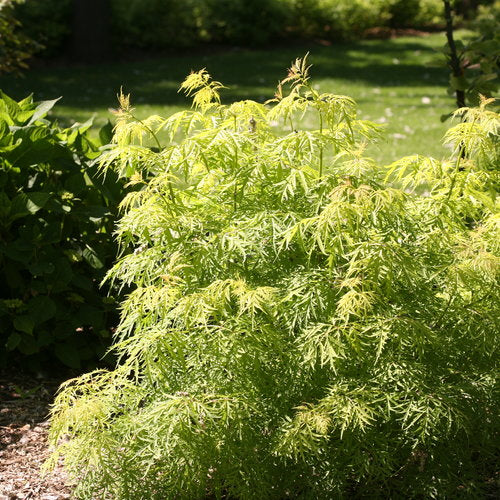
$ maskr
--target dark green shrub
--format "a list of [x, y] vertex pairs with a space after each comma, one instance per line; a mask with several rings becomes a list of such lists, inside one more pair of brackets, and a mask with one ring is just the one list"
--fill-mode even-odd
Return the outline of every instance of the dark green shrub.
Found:
[[44, 56], [53, 57], [60, 55], [66, 48], [68, 39], [71, 33], [72, 0], [25, 0], [16, 5], [16, 16], [22, 24], [24, 33], [39, 44], [40, 48], [39, 52]]
[[15, 12], [15, 6], [20, 4], [20, 0], [2, 0], [0, 3], [0, 74], [5, 73], [18, 73], [27, 68], [27, 62], [36, 51], [40, 48], [21, 28], [21, 24]]
[[125, 2], [121, 0], [111, 0], [113, 14], [112, 20], [118, 45], [153, 48], [157, 49], [173, 47], [193, 46], [207, 37], [202, 31], [202, 27], [207, 15], [206, 0], [185, 0], [181, 2], [177, 0], [132, 0]]
[[316, 36], [323, 33], [328, 29], [321, 9], [317, 0], [283, 0], [289, 13], [289, 19], [290, 27], [294, 33], [301, 37], [308, 38]]
[[439, 26], [445, 25], [443, 16], [444, 10], [442, 0], [390, 0], [387, 4], [389, 5], [390, 23], [393, 28], [426, 28], [438, 25]]
[[371, 1], [367, 0], [283, 0], [290, 10], [288, 21], [291, 25], [292, 30], [299, 36], [328, 38], [333, 39], [351, 39], [360, 38], [366, 29], [386, 25], [390, 17], [386, 1], [380, 0]]
[[443, 8], [441, 0], [376, 0], [372, 1], [364, 0], [282, 0], [283, 4], [287, 7], [288, 17], [286, 22], [290, 24], [292, 31], [300, 36], [320, 36], [325, 38], [342, 39], [360, 38], [370, 28], [390, 26], [394, 28], [425, 28], [443, 24], [442, 14]]
[[454, 0], [453, 6], [457, 14], [469, 20], [474, 19], [477, 15], [479, 10], [484, 8], [488, 8], [499, 0]]
[[319, 7], [330, 31], [331, 37], [342, 39], [353, 39], [361, 37], [364, 31], [369, 28], [377, 27], [386, 25], [389, 18], [389, 14], [386, 0], [341, 0], [337, 1], [327, 0], [318, 0]]
[[244, 0], [206, 0], [206, 4], [209, 10], [204, 24], [211, 41], [217, 42], [250, 45], [265, 43], [272, 39], [283, 37], [286, 25], [287, 13], [281, 0], [255, 0], [251, 2]]
[[[205, 42], [229, 44], [254, 45], [277, 39], [319, 37], [333, 39], [353, 39], [361, 37], [367, 29], [386, 26], [422, 28], [442, 24], [442, 0], [206, 0], [109, 0], [115, 49], [146, 48], [158, 50], [179, 47], [191, 47]], [[53, 57], [64, 51], [71, 32], [71, 22], [73, 13], [71, 0], [27, 0], [16, 7], [16, 14], [23, 23], [25, 33], [46, 47], [43, 53]]]
[[36, 105], [30, 96], [18, 103], [0, 92], [0, 272], [2, 283], [0, 294], [0, 363], [15, 359], [14, 353], [25, 355], [25, 364], [44, 363], [58, 359], [68, 366], [76, 368], [93, 363], [103, 354], [108, 343], [110, 320], [114, 321], [115, 302], [98, 287], [105, 271], [116, 255], [116, 247], [111, 234], [123, 185], [111, 171], [106, 177], [100, 176], [94, 163], [100, 153], [99, 146], [107, 142], [111, 131], [110, 125], [101, 131], [101, 142], [89, 138], [88, 131], [90, 123], [62, 129], [44, 117], [56, 101], [46, 101]]
[[[471, 498], [493, 492], [498, 454], [498, 345], [500, 234], [497, 200], [499, 116], [486, 108], [470, 109], [445, 138], [454, 150], [448, 161], [409, 156], [384, 169], [363, 155], [364, 143], [378, 133], [375, 124], [357, 119], [355, 103], [349, 97], [319, 93], [309, 80], [305, 61], [297, 60], [283, 83], [293, 84], [287, 96], [280, 85], [272, 108], [249, 100], [221, 106], [218, 94], [221, 86], [202, 71], [190, 75], [181, 87], [194, 97], [196, 109], [138, 123], [130, 113], [128, 98], [122, 96], [114, 147], [101, 162], [129, 176], [141, 189], [125, 197], [117, 235], [123, 247], [136, 250], [116, 262], [108, 277], [134, 289], [124, 301], [114, 349], [122, 357], [115, 370], [90, 373], [65, 384], [53, 408], [51, 438], [72, 474], [78, 481], [79, 498], [152, 499], [233, 498], [237, 499], [428, 498]], [[163, 148], [148, 151], [134, 139], [153, 127]], [[302, 130], [298, 119], [305, 112], [318, 124], [315, 130]], [[291, 133], [279, 135], [276, 122], [285, 123]]]
[[122, 40], [126, 37], [126, 45], [158, 48], [192, 46], [204, 41], [219, 43], [242, 43], [247, 45], [262, 43], [282, 34], [285, 26], [286, 13], [280, 0], [255, 0], [251, 2], [240, 0], [191, 0], [180, 2], [173, 0], [134, 0], [127, 2], [113, 0], [112, 5], [114, 16], [113, 20], [117, 37]]
[[[496, 1], [493, 5], [479, 9], [477, 18], [472, 24], [476, 34], [465, 41], [454, 40], [455, 54], [451, 49], [449, 39], [444, 48], [444, 53], [451, 71], [449, 83], [448, 94], [457, 96], [457, 103], [459, 107], [466, 103], [473, 106], [479, 103], [482, 95], [489, 97], [497, 93], [500, 70], [500, 33], [498, 29], [500, 18], [500, 1]], [[451, 20], [453, 27], [454, 21], [453, 16]]]
[[393, 0], [390, 4], [391, 26], [395, 28], [403, 28], [408, 26], [408, 23], [411, 23], [419, 13], [420, 7], [420, 0]]
[[477, 15], [472, 25], [472, 27], [476, 32], [489, 39], [493, 39], [496, 35], [498, 40], [498, 27], [500, 24], [500, 0], [496, 0], [489, 5], [481, 6], [478, 9]]

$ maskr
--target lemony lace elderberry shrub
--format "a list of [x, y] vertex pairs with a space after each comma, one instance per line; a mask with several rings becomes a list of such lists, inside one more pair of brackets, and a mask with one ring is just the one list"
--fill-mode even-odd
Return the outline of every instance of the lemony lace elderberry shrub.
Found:
[[[493, 489], [498, 407], [495, 391], [498, 362], [498, 306], [499, 220], [496, 202], [498, 183], [498, 115], [487, 110], [487, 99], [476, 109], [458, 110], [466, 119], [450, 130], [444, 139], [455, 148], [450, 161], [411, 156], [382, 169], [363, 156], [363, 144], [378, 133], [374, 124], [356, 119], [356, 105], [349, 97], [319, 93], [310, 83], [306, 60], [296, 60], [271, 103], [264, 105], [249, 100], [222, 106], [218, 93], [222, 86], [203, 71], [189, 75], [181, 88], [194, 97], [194, 109], [163, 118], [135, 119], [127, 97], [122, 95], [114, 147], [103, 160], [103, 167], [116, 169], [137, 187], [123, 202], [117, 237], [125, 251], [108, 276], [133, 290], [124, 302], [114, 348], [121, 358], [115, 370], [94, 372], [64, 384], [52, 411], [51, 437], [70, 472], [78, 478], [77, 494], [82, 498], [154, 499], [237, 498], [390, 498], [480, 496]], [[302, 131], [296, 114], [315, 113], [318, 129]], [[291, 133], [276, 133], [275, 122], [286, 123]], [[155, 142], [155, 148], [141, 145], [145, 135]]]

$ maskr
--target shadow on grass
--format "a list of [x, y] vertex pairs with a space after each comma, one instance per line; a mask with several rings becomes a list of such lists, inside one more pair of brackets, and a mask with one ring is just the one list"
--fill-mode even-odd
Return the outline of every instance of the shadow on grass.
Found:
[[440, 56], [433, 50], [442, 44], [441, 35], [432, 35], [428, 37], [365, 41], [348, 44], [338, 44], [327, 47], [309, 44], [296, 44], [256, 50], [227, 49], [162, 56], [144, 57], [139, 60], [83, 66], [58, 66], [33, 69], [22, 78], [4, 77], [0, 81], [0, 87], [8, 94], [19, 100], [33, 91], [37, 100], [63, 96], [62, 105], [84, 111], [115, 106], [117, 92], [122, 85], [126, 93], [131, 92], [136, 104], [185, 106], [189, 104], [185, 97], [177, 92], [179, 84], [190, 71], [205, 67], [215, 77], [230, 88], [222, 93], [225, 102], [241, 99], [263, 100], [272, 96], [278, 80], [283, 77], [291, 61], [307, 52], [311, 52], [310, 61], [314, 65], [313, 75], [316, 80], [328, 79], [362, 83], [375, 87], [394, 86], [414, 87], [446, 84], [446, 69], [437, 67], [425, 67], [426, 63], [440, 61]]

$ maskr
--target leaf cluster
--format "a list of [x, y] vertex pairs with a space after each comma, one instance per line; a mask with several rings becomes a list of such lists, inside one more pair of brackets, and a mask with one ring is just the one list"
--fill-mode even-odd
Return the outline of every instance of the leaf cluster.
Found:
[[111, 139], [111, 125], [103, 129], [99, 140], [90, 139], [88, 132], [92, 121], [64, 129], [45, 117], [57, 100], [34, 103], [30, 96], [18, 103], [0, 92], [0, 273], [2, 277], [0, 296], [0, 329], [1, 359], [5, 362], [8, 355], [13, 361], [13, 351], [29, 357], [31, 364], [57, 360], [75, 369], [86, 363], [93, 363], [104, 353], [108, 343], [110, 320], [116, 316], [114, 300], [99, 290], [99, 283], [117, 251], [112, 232], [118, 202], [123, 193], [123, 183], [110, 171], [105, 178], [99, 174], [95, 160], [99, 155], [101, 146]]
[[[479, 106], [481, 94], [488, 97], [494, 96], [498, 90], [498, 86], [500, 71], [500, 36], [498, 32], [498, 23], [500, 19], [500, 2], [496, 1], [489, 9], [485, 6], [480, 7], [477, 19], [473, 22], [472, 27], [475, 31], [475, 35], [465, 42], [459, 40], [455, 41], [456, 48], [459, 65], [459, 74], [450, 73], [448, 92], [451, 96], [458, 91], [464, 93], [468, 105]], [[451, 55], [450, 44], [446, 43], [443, 50], [449, 65]]]
[[35, 50], [36, 56], [51, 57], [55, 58], [59, 57], [66, 52], [71, 42], [70, 38], [73, 27], [73, 0], [21, 0], [14, 3], [14, 14], [21, 24], [20, 29], [24, 36], [34, 41], [36, 45]]
[[[53, 462], [62, 454], [68, 468], [78, 480], [76, 495], [85, 498], [260, 498], [436, 498], [485, 495], [498, 451], [494, 437], [498, 429], [498, 320], [499, 314], [498, 115], [486, 108], [464, 110], [466, 121], [449, 130], [446, 138], [456, 150], [449, 161], [410, 156], [384, 168], [363, 156], [363, 144], [378, 135], [375, 125], [357, 119], [355, 103], [349, 97], [320, 93], [311, 82], [307, 61], [296, 60], [269, 105], [246, 101], [223, 105], [205, 71], [190, 75], [182, 87], [205, 98], [193, 109], [140, 122], [129, 113], [115, 128], [115, 147], [100, 159], [103, 167], [127, 176], [137, 189], [125, 197], [116, 233], [122, 248], [129, 250], [108, 273], [108, 279], [132, 290], [121, 304], [121, 320], [113, 349], [120, 358], [115, 370], [91, 373], [65, 384], [52, 407], [51, 440], [57, 446]], [[318, 127], [302, 131], [299, 117], [310, 112]], [[140, 142], [150, 129], [161, 148], [149, 148]], [[290, 133], [278, 133], [280, 121], [290, 126]]]
[[5, 73], [15, 73], [20, 74], [22, 70], [27, 68], [27, 62], [36, 51], [40, 49], [40, 45], [33, 40], [21, 30], [21, 24], [16, 14], [15, 9], [16, 5], [22, 3], [22, 0], [0, 0], [0, 74]]
[[[273, 40], [319, 39], [326, 40], [353, 40], [364, 36], [368, 30], [373, 29], [379, 34], [392, 28], [433, 28], [442, 25], [442, 0], [206, 0], [112, 0], [108, 0], [113, 48], [125, 52], [134, 49], [162, 50], [170, 48], [190, 47], [208, 43], [247, 46], [263, 45]], [[73, 6], [72, 0], [23, 0], [23, 4], [15, 5], [15, 17], [23, 24], [23, 32], [30, 38], [43, 45], [43, 51], [37, 50], [37, 56], [56, 57], [67, 49], [72, 28]]]

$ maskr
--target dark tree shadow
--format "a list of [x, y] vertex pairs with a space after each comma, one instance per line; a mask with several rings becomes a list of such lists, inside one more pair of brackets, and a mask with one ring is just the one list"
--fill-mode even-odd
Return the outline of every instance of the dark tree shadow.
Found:
[[407, 86], [446, 85], [447, 69], [439, 67], [425, 67], [425, 62], [430, 60], [439, 61], [440, 56], [423, 40], [416, 38], [411, 40], [376, 40], [345, 44], [337, 44], [327, 47], [311, 44], [299, 44], [281, 45], [267, 49], [208, 49], [176, 55], [150, 56], [146, 54], [137, 55], [130, 60], [90, 65], [70, 65], [36, 68], [27, 73], [24, 78], [3, 77], [0, 86], [7, 94], [19, 99], [32, 92], [37, 100], [63, 96], [61, 104], [90, 112], [94, 109], [115, 106], [116, 94], [122, 85], [125, 91], [132, 93], [134, 102], [152, 105], [172, 105], [185, 106], [190, 102], [177, 91], [180, 83], [190, 71], [205, 67], [218, 80], [222, 82], [229, 88], [222, 93], [225, 102], [241, 99], [263, 100], [273, 95], [278, 80], [283, 77], [292, 60], [310, 51], [310, 62], [314, 65], [313, 76], [318, 79], [329, 78], [352, 82], [364, 82], [375, 87], [394, 86]]

